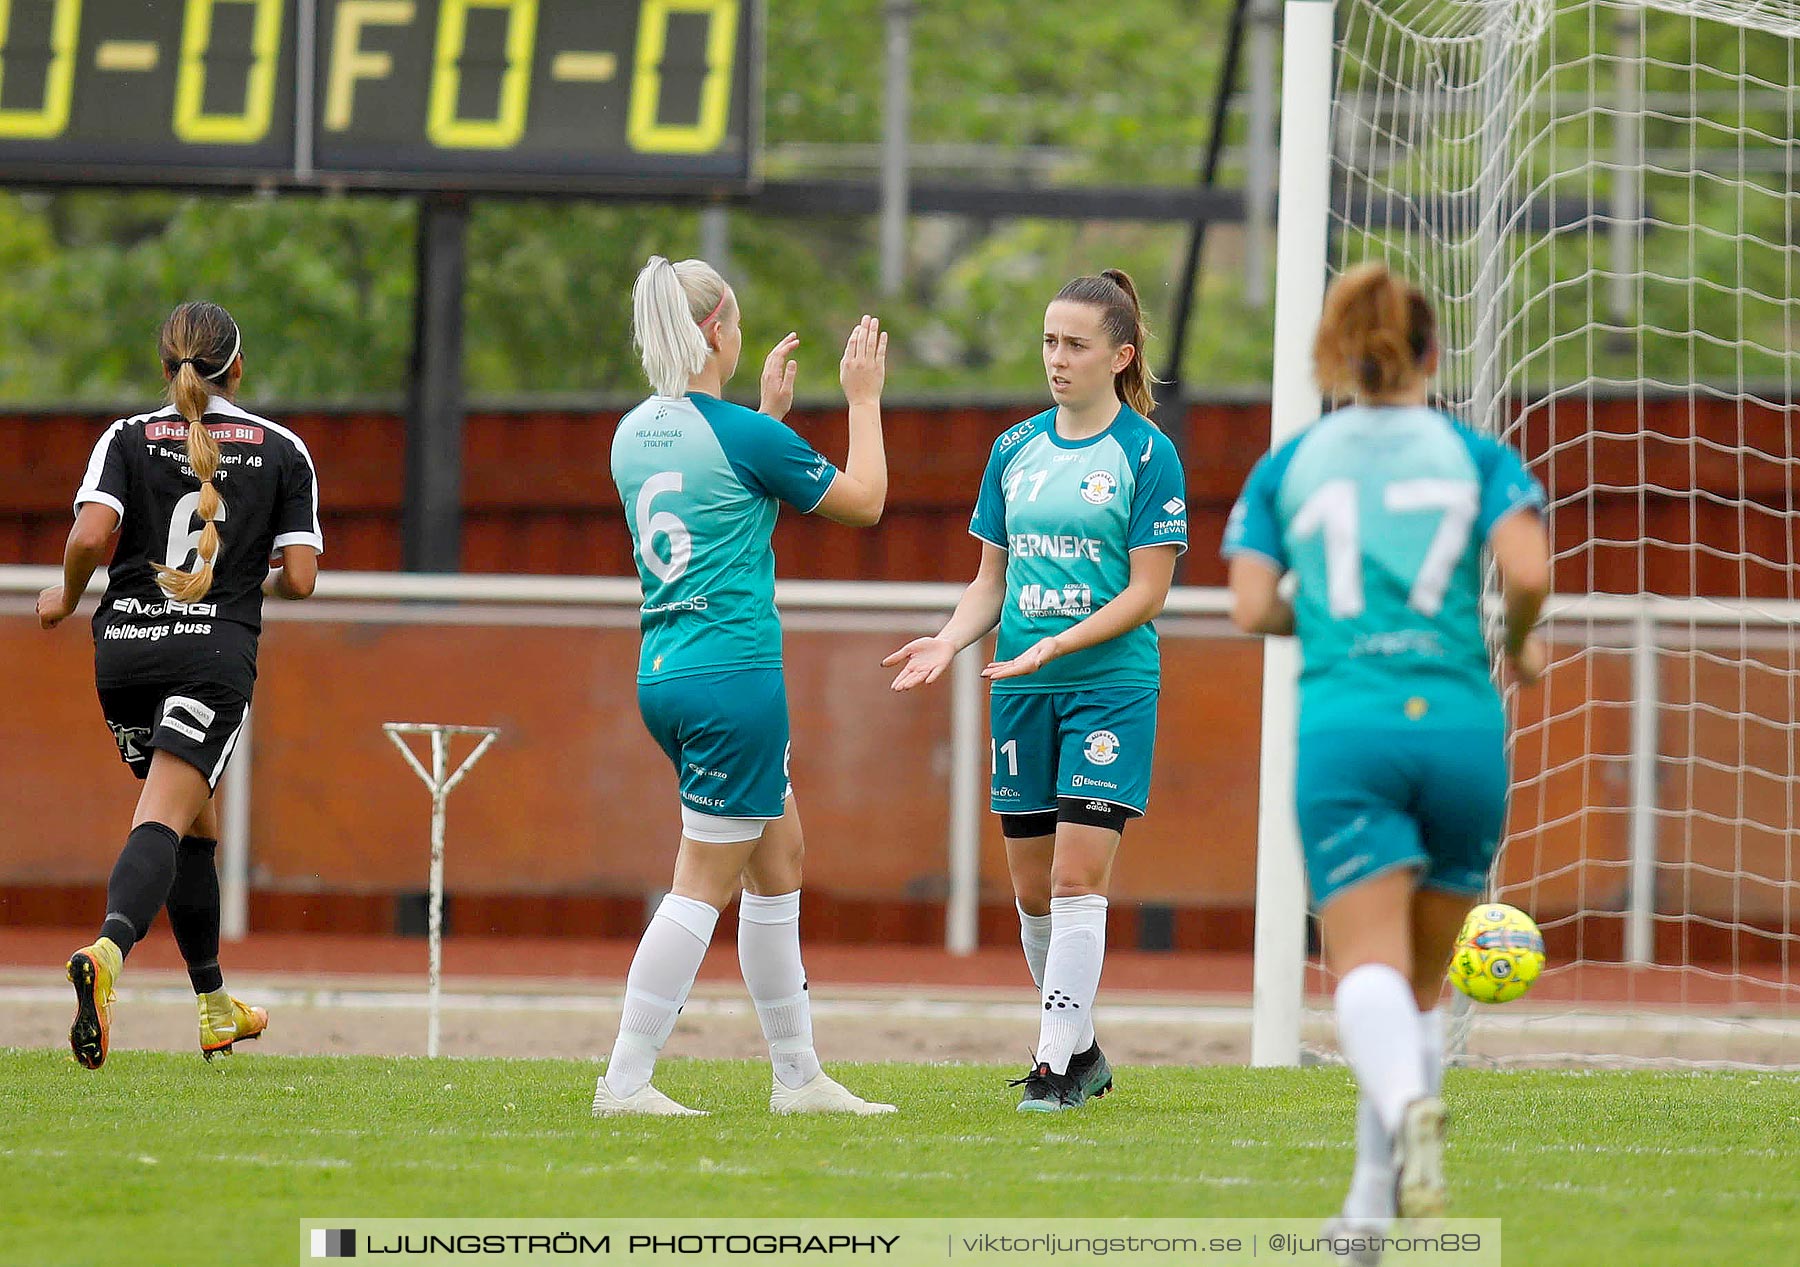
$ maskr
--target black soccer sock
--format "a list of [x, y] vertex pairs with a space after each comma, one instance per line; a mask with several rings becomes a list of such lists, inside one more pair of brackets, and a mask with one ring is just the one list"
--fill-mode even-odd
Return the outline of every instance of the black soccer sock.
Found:
[[206, 994], [223, 988], [222, 973], [218, 962], [220, 938], [220, 889], [215, 863], [216, 839], [192, 835], [181, 838], [177, 849], [175, 878], [166, 902], [170, 928], [185, 961], [195, 994]]
[[175, 877], [178, 834], [162, 823], [147, 822], [133, 828], [109, 878], [107, 894], [107, 914], [100, 933], [117, 944], [122, 956], [128, 955], [133, 945], [147, 933], [159, 909], [165, 904]]

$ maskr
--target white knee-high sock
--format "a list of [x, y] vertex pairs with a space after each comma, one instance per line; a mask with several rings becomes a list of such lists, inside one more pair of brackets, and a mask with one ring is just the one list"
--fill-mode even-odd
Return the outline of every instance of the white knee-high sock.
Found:
[[1364, 1221], [1383, 1221], [1392, 1219], [1396, 1215], [1395, 1204], [1392, 1137], [1383, 1129], [1372, 1100], [1359, 1092], [1356, 1119], [1356, 1158], [1349, 1191], [1343, 1209], [1345, 1216]]
[[670, 894], [663, 898], [640, 942], [628, 973], [619, 1034], [608, 1062], [605, 1078], [611, 1093], [623, 1099], [649, 1083], [658, 1056], [691, 989], [718, 919], [718, 909], [698, 900]]
[[819, 1074], [821, 1067], [814, 1049], [809, 999], [799, 944], [799, 890], [784, 894], [764, 897], [746, 892], [740, 896], [737, 945], [742, 973], [754, 1003], [769, 1047], [775, 1077], [788, 1089], [800, 1088]]
[[1045, 967], [1052, 934], [1052, 914], [1034, 915], [1029, 913], [1015, 900], [1021, 924], [1021, 941], [1026, 961], [1035, 987], [1041, 992], [1043, 986]]
[[1107, 900], [1102, 894], [1052, 898], [1052, 935], [1046, 959], [1042, 991], [1043, 1007], [1036, 1059], [1058, 1073], [1066, 1073], [1070, 1055], [1092, 1043], [1091, 1015], [1104, 960]]
[[1339, 983], [1335, 997], [1339, 1043], [1362, 1091], [1370, 1099], [1383, 1129], [1390, 1134], [1398, 1130], [1406, 1105], [1426, 1094], [1420, 1018], [1408, 980], [1393, 968], [1382, 964], [1363, 964], [1346, 973]]
[[1423, 1066], [1423, 1072], [1427, 1094], [1435, 1096], [1441, 1095], [1444, 1077], [1445, 1055], [1444, 1014], [1441, 1006], [1420, 1013]]
[[[1049, 913], [1041, 916], [1029, 914], [1015, 901], [1021, 923], [1021, 940], [1027, 962], [1034, 984], [1041, 994], [1043, 988], [1045, 967], [1052, 933], [1052, 917]], [[1095, 1042], [1091, 1012], [1086, 1012], [1082, 1034], [1077, 1038], [1074, 1050], [1078, 1053], [1088, 1050]]]

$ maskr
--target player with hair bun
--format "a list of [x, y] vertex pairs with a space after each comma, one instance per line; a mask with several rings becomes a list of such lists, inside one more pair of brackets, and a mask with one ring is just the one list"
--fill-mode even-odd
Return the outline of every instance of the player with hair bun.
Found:
[[1093, 1009], [1103, 962], [1110, 872], [1126, 823], [1148, 808], [1161, 665], [1153, 621], [1166, 603], [1176, 559], [1188, 544], [1184, 476], [1172, 442], [1151, 422], [1153, 381], [1142, 359], [1148, 332], [1130, 276], [1111, 269], [1067, 282], [1045, 311], [1042, 351], [1054, 407], [1009, 429], [994, 442], [969, 529], [982, 543], [978, 574], [940, 633], [908, 643], [882, 662], [900, 668], [892, 688], [900, 692], [939, 680], [958, 653], [999, 625], [998, 656], [983, 672], [992, 683], [992, 810], [1001, 816], [1026, 961], [1042, 997], [1040, 1033], [1018, 1110], [1032, 1112], [1072, 1110], [1112, 1088], [1113, 1073], [1094, 1036]]
[[96, 680], [102, 711], [124, 761], [144, 784], [127, 840], [108, 881], [106, 915], [96, 941], [72, 954], [66, 968], [77, 997], [70, 1043], [79, 1064], [97, 1070], [108, 1056], [114, 987], [126, 957], [164, 907], [198, 999], [200, 1046], [208, 1057], [261, 1034], [269, 1021], [263, 1009], [248, 1007], [226, 993], [219, 964], [220, 892], [214, 857], [219, 825], [211, 795], [235, 747], [253, 692], [264, 594], [299, 600], [312, 594], [322, 540], [317, 517], [317, 481], [310, 454], [298, 435], [233, 403], [243, 375], [242, 337], [236, 322], [217, 304], [190, 301], [176, 308], [162, 326], [158, 350], [172, 405], [113, 423], [98, 441], [75, 500], [76, 522], [66, 545], [63, 582], [41, 592], [36, 609], [46, 630], [69, 617], [118, 534], [104, 595], [94, 617]]
[[[1424, 294], [1377, 262], [1345, 271], [1326, 296], [1315, 345], [1317, 381], [1327, 394], [1355, 402], [1326, 415], [1257, 463], [1235, 508], [1225, 538], [1236, 624], [1249, 633], [1298, 636], [1302, 651], [1295, 774], [1298, 820], [1312, 902], [1321, 917], [1325, 957], [1339, 980], [1335, 998], [1340, 1045], [1360, 1087], [1356, 1168], [1337, 1231], [1381, 1230], [1394, 1217], [1434, 1217], [1445, 1205], [1442, 1017], [1438, 1005], [1453, 942], [1474, 896], [1483, 891], [1503, 827], [1508, 786], [1504, 709], [1491, 675], [1481, 616], [1484, 545], [1498, 564], [1505, 604], [1505, 653], [1519, 682], [1530, 685], [1545, 671], [1547, 650], [1532, 630], [1550, 586], [1549, 544], [1541, 517], [1544, 494], [1512, 449], [1428, 407], [1439, 355], [1434, 312]], [[1290, 570], [1299, 581], [1290, 602], [1278, 586]]]
[[887, 337], [873, 317], [864, 317], [849, 337], [839, 372], [849, 412], [849, 456], [841, 472], [782, 422], [795, 389], [797, 335], [789, 333], [764, 360], [760, 412], [720, 399], [738, 363], [743, 341], [736, 295], [706, 262], [653, 256], [639, 274], [633, 293], [634, 333], [654, 395], [624, 415], [613, 437], [612, 470], [632, 533], [643, 591], [638, 697], [644, 723], [677, 771], [682, 827], [673, 881], [650, 921], [629, 969], [619, 1033], [591, 1104], [595, 1114], [696, 1114], [650, 1084], [655, 1064], [695, 979], [723, 907], [740, 891], [737, 942], [740, 964], [769, 1046], [773, 1076], [769, 1108], [776, 1113], [888, 1114], [895, 1107], [859, 1098], [824, 1073], [814, 1049], [810, 1007], [798, 938], [804, 836], [788, 776], [789, 728], [771, 538], [780, 502], [855, 527], [875, 524], [885, 505], [887, 474], [880, 415]]

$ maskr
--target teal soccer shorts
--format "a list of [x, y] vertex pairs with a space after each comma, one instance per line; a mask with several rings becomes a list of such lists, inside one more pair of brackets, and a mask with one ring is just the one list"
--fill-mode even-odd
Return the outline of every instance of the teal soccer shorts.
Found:
[[1498, 728], [1469, 729], [1322, 731], [1299, 735], [1296, 772], [1296, 805], [1312, 903], [1318, 909], [1344, 889], [1398, 866], [1419, 868], [1422, 886], [1470, 896], [1482, 892], [1504, 827], [1509, 781], [1502, 730]]
[[648, 731], [676, 767], [681, 804], [698, 813], [715, 817], [775, 819], [783, 816], [788, 791], [789, 720], [784, 675], [778, 667], [690, 675], [638, 686], [639, 709]]
[[1056, 809], [1059, 796], [1101, 801], [1140, 816], [1146, 811], [1150, 787], [1157, 718], [1158, 691], [1154, 688], [1132, 687], [1052, 692], [993, 693], [991, 697], [992, 764], [991, 809], [998, 814], [1026, 814]]

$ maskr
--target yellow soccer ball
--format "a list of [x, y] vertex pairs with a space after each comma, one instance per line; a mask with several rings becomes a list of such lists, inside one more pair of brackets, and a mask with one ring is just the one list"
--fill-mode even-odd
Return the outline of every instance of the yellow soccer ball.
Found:
[[1483, 1003], [1504, 1003], [1521, 997], [1539, 976], [1545, 964], [1544, 940], [1538, 927], [1529, 915], [1513, 906], [1489, 902], [1471, 910], [1456, 939], [1448, 973], [1449, 980], [1466, 996]]

